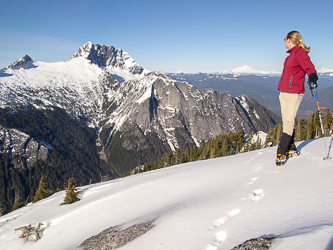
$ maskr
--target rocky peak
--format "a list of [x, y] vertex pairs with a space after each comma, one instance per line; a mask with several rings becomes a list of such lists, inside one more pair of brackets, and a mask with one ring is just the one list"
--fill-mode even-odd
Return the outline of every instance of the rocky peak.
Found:
[[88, 60], [92, 63], [111, 71], [119, 69], [125, 71], [127, 71], [135, 75], [136, 74], [140, 75], [144, 69], [126, 52], [119, 48], [116, 50], [114, 46], [109, 46], [97, 44], [93, 44], [90, 42], [88, 42], [81, 47], [79, 49], [71, 58], [82, 57]]
[[13, 64], [12, 64], [7, 68], [14, 69], [22, 68], [24, 69], [31, 68], [33, 62], [32, 58], [28, 55], [26, 55], [24, 56], [19, 59]]
[[115, 56], [115, 48], [112, 46], [108, 46], [96, 44], [92, 44], [91, 42], [87, 42], [84, 46], [79, 48], [78, 51], [70, 58], [82, 57], [91, 61], [91, 63], [95, 64], [101, 67], [106, 67], [110, 65], [112, 60]]

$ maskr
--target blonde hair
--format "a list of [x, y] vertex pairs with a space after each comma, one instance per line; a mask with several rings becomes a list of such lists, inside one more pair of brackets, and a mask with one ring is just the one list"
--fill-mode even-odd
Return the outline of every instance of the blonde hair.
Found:
[[301, 48], [304, 49], [308, 54], [311, 50], [310, 47], [307, 47], [302, 40], [301, 34], [297, 31], [292, 31], [288, 33], [287, 38], [291, 40], [293, 44], [297, 45]]

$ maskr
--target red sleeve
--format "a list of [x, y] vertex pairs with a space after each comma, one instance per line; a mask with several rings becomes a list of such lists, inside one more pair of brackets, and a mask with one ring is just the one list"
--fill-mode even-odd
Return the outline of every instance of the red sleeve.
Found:
[[297, 52], [299, 53], [296, 53], [296, 57], [297, 61], [303, 70], [309, 75], [313, 73], [316, 73], [315, 67], [311, 61], [309, 55], [308, 57], [308, 53], [304, 50], [302, 49]]

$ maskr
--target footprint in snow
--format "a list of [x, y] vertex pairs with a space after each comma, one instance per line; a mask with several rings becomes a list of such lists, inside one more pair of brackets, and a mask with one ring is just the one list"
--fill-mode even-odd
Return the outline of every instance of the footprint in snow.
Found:
[[229, 218], [233, 217], [238, 214], [240, 213], [240, 209], [234, 209], [230, 211], [226, 214], [215, 221], [213, 225], [210, 226], [210, 230], [214, 229], [220, 226], [225, 223], [225, 222], [229, 220]]
[[253, 201], [258, 201], [262, 199], [265, 195], [262, 189], [258, 189], [256, 190], [251, 194], [250, 195], [250, 199]]
[[227, 238], [227, 236], [226, 232], [222, 231], [221, 231], [217, 233], [216, 232], [214, 240], [207, 246], [205, 250], [217, 250], [224, 242]]
[[262, 170], [262, 166], [258, 164], [255, 164], [253, 172], [254, 172], [254, 173], [259, 171]]
[[261, 150], [260, 152], [259, 152], [254, 156], [250, 159], [253, 160], [263, 153]]
[[253, 177], [249, 183], [247, 183], [247, 186], [249, 186], [253, 184], [258, 178], [259, 177], [254, 177], [254, 179]]

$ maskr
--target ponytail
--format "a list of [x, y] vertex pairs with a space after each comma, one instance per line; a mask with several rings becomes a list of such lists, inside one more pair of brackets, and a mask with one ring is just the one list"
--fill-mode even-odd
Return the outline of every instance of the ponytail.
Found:
[[311, 51], [310, 47], [307, 47], [301, 39], [298, 44], [299, 47], [303, 49], [308, 53]]
[[301, 35], [298, 31], [292, 31], [288, 33], [287, 38], [289, 38], [292, 42], [294, 44], [299, 46], [299, 47], [303, 49], [308, 53], [311, 51], [310, 47], [307, 47], [302, 40]]

